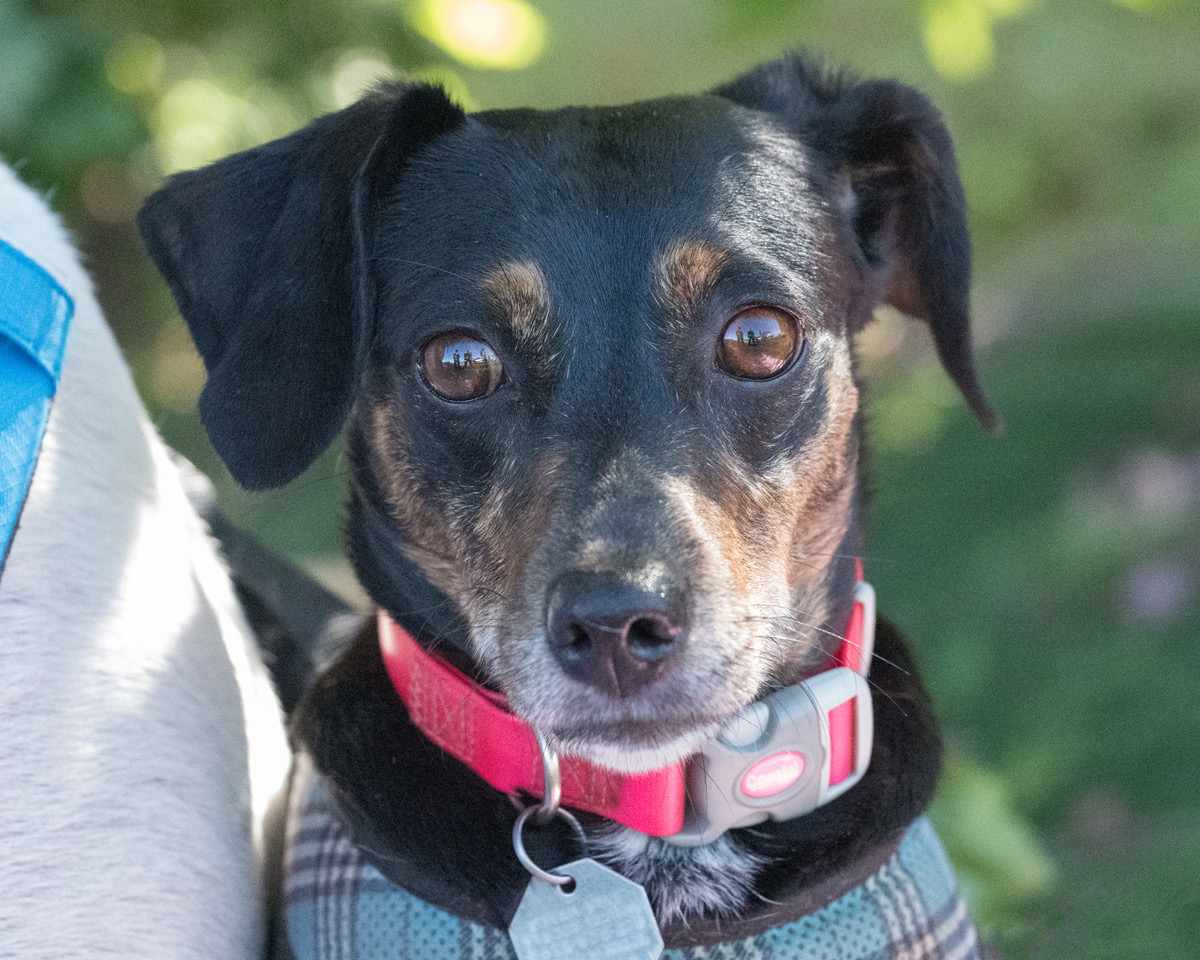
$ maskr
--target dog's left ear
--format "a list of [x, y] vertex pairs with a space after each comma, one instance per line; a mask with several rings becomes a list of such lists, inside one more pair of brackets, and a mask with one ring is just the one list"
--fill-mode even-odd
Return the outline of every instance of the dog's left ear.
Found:
[[870, 273], [876, 279], [883, 299], [908, 315], [928, 321], [940, 359], [983, 426], [999, 430], [1000, 421], [983, 392], [974, 367], [969, 324], [970, 244], [963, 191], [958, 175], [951, 138], [936, 108], [918, 91], [893, 81], [859, 81], [799, 55], [791, 55], [759, 67], [713, 92], [746, 107], [769, 112], [783, 119], [803, 142], [826, 159], [845, 188], [840, 200]]
[[466, 122], [464, 115], [438, 88], [422, 85], [385, 84], [354, 105], [321, 118], [292, 135], [227, 158], [202, 169], [177, 174], [148, 199], [137, 220], [147, 247], [169, 284], [206, 365], [209, 377], [200, 398], [200, 412], [212, 443], [235, 478], [250, 489], [277, 486], [297, 476], [329, 444], [344, 423], [374, 330], [374, 285], [370, 260], [376, 218], [415, 151]]

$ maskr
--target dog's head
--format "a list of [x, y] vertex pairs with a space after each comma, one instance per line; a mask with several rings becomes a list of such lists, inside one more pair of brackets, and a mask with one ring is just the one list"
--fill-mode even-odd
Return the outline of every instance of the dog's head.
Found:
[[200, 406], [212, 440], [237, 480], [250, 487], [272, 487], [296, 477], [351, 420], [351, 551], [367, 589], [398, 618], [456, 638], [517, 712], [571, 751], [631, 769], [677, 760], [770, 683], [786, 682], [823, 657], [844, 614], [857, 538], [858, 401], [850, 339], [882, 301], [929, 322], [942, 361], [982, 420], [992, 420], [973, 373], [968, 330], [969, 249], [963, 201], [948, 133], [926, 99], [899, 83], [854, 81], [787, 57], [708, 94], [608, 108], [464, 114], [433, 87], [389, 86], [285, 139], [171, 179], [140, 217], [150, 249], [169, 281], [210, 373]]

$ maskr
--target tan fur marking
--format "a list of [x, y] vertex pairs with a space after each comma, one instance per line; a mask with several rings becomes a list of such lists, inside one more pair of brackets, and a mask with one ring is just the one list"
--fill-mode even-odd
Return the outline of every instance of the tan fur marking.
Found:
[[379, 402], [370, 407], [369, 418], [371, 443], [370, 448], [375, 474], [383, 480], [389, 507], [397, 514], [402, 513], [410, 498], [405, 478], [407, 463], [402, 436], [394, 427], [395, 411], [388, 402]]
[[658, 260], [659, 296], [677, 313], [686, 314], [695, 309], [713, 289], [728, 258], [725, 251], [707, 242], [691, 240], [678, 242], [669, 247]]
[[535, 458], [518, 488], [503, 479], [498, 480], [483, 500], [478, 515], [473, 522], [473, 533], [481, 545], [484, 556], [491, 561], [505, 592], [514, 591], [537, 541], [528, 531], [543, 528], [545, 515], [554, 501], [560, 473], [566, 462], [562, 454], [546, 453]]
[[825, 579], [848, 529], [857, 469], [857, 449], [852, 431], [859, 398], [850, 373], [848, 355], [835, 359], [828, 376], [828, 415], [818, 431], [797, 454], [781, 460], [762, 473], [751, 470], [733, 451], [719, 450], [697, 482], [672, 481], [665, 486], [669, 496], [682, 506], [701, 538], [714, 545], [721, 561], [715, 570], [702, 563], [693, 572], [699, 592], [718, 597], [735, 630], [750, 636], [757, 632], [768, 637], [757, 641], [773, 656], [791, 657], [790, 644], [804, 642], [817, 656], [829, 646], [819, 628], [827, 619]]
[[857, 468], [857, 450], [852, 441], [854, 419], [858, 406], [858, 393], [848, 369], [837, 363], [831, 368], [828, 380], [830, 413], [819, 436], [793, 465], [797, 498], [789, 580], [793, 583], [815, 580], [823, 576], [847, 530]]
[[483, 287], [490, 301], [509, 323], [519, 342], [536, 344], [543, 343], [549, 334], [550, 298], [547, 282], [539, 266], [531, 261], [510, 261], [497, 266], [484, 278]]
[[446, 543], [448, 551], [456, 541], [448, 518], [437, 510], [426, 508], [416, 493], [417, 483], [409, 463], [403, 433], [397, 426], [395, 409], [386, 400], [372, 405], [367, 418], [371, 440], [370, 451], [375, 475], [380, 478], [391, 517], [409, 536], [411, 543], [404, 549], [437, 587], [452, 597], [464, 597], [461, 563], [448, 554], [423, 548], [418, 545]]

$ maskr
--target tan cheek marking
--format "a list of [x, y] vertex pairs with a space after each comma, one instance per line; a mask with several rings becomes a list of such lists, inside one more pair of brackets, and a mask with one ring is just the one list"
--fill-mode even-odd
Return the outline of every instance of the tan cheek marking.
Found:
[[797, 533], [789, 573], [789, 583], [793, 585], [807, 581], [814, 581], [823, 577], [847, 531], [854, 485], [845, 478], [833, 488], [819, 509], [803, 516], [796, 528]]
[[789, 581], [794, 584], [818, 579], [824, 575], [847, 531], [857, 470], [857, 449], [853, 442], [853, 425], [858, 406], [858, 392], [846, 363], [835, 365], [830, 374], [831, 411], [821, 435], [793, 465], [797, 495], [797, 506]]
[[483, 287], [490, 301], [508, 322], [518, 342], [533, 345], [545, 344], [549, 336], [550, 299], [547, 282], [539, 266], [531, 261], [511, 261], [496, 267], [484, 278]]
[[723, 546], [727, 555], [738, 558], [737, 562], [757, 584], [778, 576], [784, 548], [779, 531], [779, 520], [789, 509], [790, 492], [787, 487], [764, 477], [755, 475], [742, 462], [729, 458], [722, 471], [725, 480], [718, 502], [732, 505], [735, 511], [724, 531]]
[[695, 310], [712, 291], [729, 256], [725, 251], [707, 242], [694, 240], [677, 242], [667, 249], [659, 259], [657, 268], [659, 296], [675, 313], [685, 315]]
[[[706, 472], [706, 480], [698, 482], [675, 478], [665, 485], [666, 493], [675, 504], [678, 521], [686, 525], [693, 540], [711, 549], [711, 554], [691, 570], [700, 590], [710, 592], [732, 587], [736, 595], [726, 598], [729, 603], [751, 598], [771, 579], [777, 579], [786, 555], [787, 539], [778, 532], [787, 491], [770, 480], [753, 475], [734, 456], [722, 454]], [[716, 569], [706, 569], [711, 563]]]
[[378, 401], [369, 412], [368, 417], [372, 469], [381, 482], [391, 519], [407, 533], [405, 551], [436, 587], [465, 605], [470, 600], [464, 588], [463, 567], [455, 550], [458, 540], [449, 521], [449, 512], [426, 504], [418, 492], [419, 485], [409, 462], [404, 435], [396, 421], [396, 412], [388, 401]]
[[715, 651], [723, 637], [740, 645], [737, 651], [724, 653], [750, 665], [741, 678], [751, 691], [774, 665], [782, 662], [804, 670], [830, 646], [817, 627], [829, 617], [824, 579], [847, 530], [854, 491], [857, 451], [853, 430], [858, 401], [847, 354], [836, 359], [829, 378], [830, 412], [819, 432], [799, 454], [761, 474], [753, 472], [731, 452], [721, 451], [695, 482], [672, 478], [662, 488], [675, 507], [674, 518], [699, 542], [700, 552], [690, 571], [697, 592], [709, 599], [714, 613]]
[[848, 528], [857, 467], [857, 451], [852, 442], [858, 395], [846, 361], [835, 364], [830, 376], [830, 412], [819, 434], [799, 454], [762, 475], [754, 473], [732, 454], [721, 453], [702, 491], [695, 491], [694, 509], [704, 535], [715, 540], [739, 591], [751, 591], [777, 580], [784, 570], [789, 587], [822, 579]]
[[746, 592], [751, 578], [750, 557], [745, 540], [741, 535], [734, 517], [715, 500], [703, 496], [696, 499], [696, 511], [704, 526], [704, 532], [714, 540], [722, 557], [729, 566], [729, 571], [734, 585], [741, 594]]
[[473, 523], [473, 531], [480, 544], [489, 569], [504, 586], [506, 593], [515, 588], [539, 540], [537, 533], [545, 529], [549, 512], [555, 500], [561, 474], [566, 462], [562, 454], [546, 453], [536, 458], [518, 485], [502, 480], [487, 494]]
[[381, 479], [390, 509], [397, 515], [404, 514], [411, 503], [411, 480], [408, 475], [408, 464], [403, 435], [397, 428], [394, 409], [387, 401], [380, 401], [373, 406], [369, 414], [370, 454], [374, 473]]
[[[451, 598], [465, 615], [478, 656], [493, 667], [497, 646], [509, 632], [501, 628], [504, 616], [503, 594], [513, 594], [515, 573], [527, 560], [535, 538], [517, 536], [514, 531], [535, 528], [536, 519], [528, 512], [518, 515], [520, 500], [510, 488], [498, 484], [476, 512], [469, 504], [452, 498], [434, 498], [423, 494], [421, 481], [410, 464], [403, 426], [391, 404], [381, 400], [368, 411], [367, 421], [372, 468], [384, 492], [391, 520], [404, 532], [405, 552], [435, 587]], [[533, 466], [532, 473], [548, 489], [562, 464], [552, 457], [543, 457]], [[548, 498], [540, 494], [528, 499], [535, 505], [545, 505]]]
[[[746, 583], [744, 570], [725, 553], [722, 544], [728, 536], [727, 524], [729, 519], [709, 496], [699, 491], [693, 483], [680, 477], [666, 476], [660, 483], [660, 489], [670, 505], [669, 522], [678, 526], [694, 543], [697, 553], [689, 566], [688, 573], [695, 591], [702, 596], [713, 598], [716, 609], [724, 609], [731, 584], [741, 593]], [[723, 537], [717, 532], [724, 529], [727, 534]]]

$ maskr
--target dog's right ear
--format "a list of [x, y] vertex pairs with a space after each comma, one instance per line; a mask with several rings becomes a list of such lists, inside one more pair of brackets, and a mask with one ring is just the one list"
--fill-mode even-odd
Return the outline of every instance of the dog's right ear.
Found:
[[208, 376], [199, 409], [212, 443], [237, 481], [250, 488], [277, 487], [298, 475], [330, 443], [345, 421], [373, 329], [374, 293], [370, 257], [377, 209], [416, 149], [463, 124], [465, 114], [434, 86], [384, 85], [351, 107], [321, 118], [291, 136], [227, 158], [202, 169], [175, 175], [148, 199], [137, 220], [151, 256], [167, 280], [206, 365]]
[[936, 108], [915, 89], [893, 81], [860, 81], [846, 72], [829, 70], [809, 57], [793, 54], [759, 67], [713, 91], [731, 101], [784, 118], [804, 141], [825, 156], [845, 189], [840, 205], [874, 281], [881, 284], [883, 299], [907, 314], [927, 321], [941, 362], [984, 427], [998, 431], [1000, 422], [983, 391], [975, 370], [969, 325], [970, 249], [965, 203], [950, 136]]

